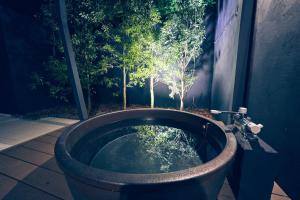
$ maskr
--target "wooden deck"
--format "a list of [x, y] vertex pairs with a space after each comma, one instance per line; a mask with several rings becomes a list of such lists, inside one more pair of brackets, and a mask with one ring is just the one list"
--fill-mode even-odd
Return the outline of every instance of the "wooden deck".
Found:
[[[11, 200], [56, 200], [60, 199], [69, 200], [73, 199], [69, 190], [62, 171], [59, 168], [56, 163], [54, 156], [54, 145], [58, 137], [64, 129], [60, 129], [60, 130], [52, 132], [48, 134], [18, 145], [0, 152], [0, 199]], [[231, 190], [226, 181], [225, 182], [217, 200], [234, 200]], [[274, 200], [288, 200], [285, 196], [279, 194], [274, 196]]]

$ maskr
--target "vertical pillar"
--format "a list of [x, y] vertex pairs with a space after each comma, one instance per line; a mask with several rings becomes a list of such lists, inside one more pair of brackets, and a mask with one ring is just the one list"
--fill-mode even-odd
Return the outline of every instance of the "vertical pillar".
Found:
[[69, 32], [67, 20], [67, 15], [66, 11], [65, 0], [58, 0], [56, 1], [58, 10], [59, 17], [58, 22], [59, 20], [59, 26], [65, 54], [68, 70], [68, 75], [71, 83], [74, 96], [79, 114], [80, 120], [84, 120], [88, 119], [88, 116], [84, 99], [81, 85], [80, 81], [74, 53], [71, 42], [70, 34]]

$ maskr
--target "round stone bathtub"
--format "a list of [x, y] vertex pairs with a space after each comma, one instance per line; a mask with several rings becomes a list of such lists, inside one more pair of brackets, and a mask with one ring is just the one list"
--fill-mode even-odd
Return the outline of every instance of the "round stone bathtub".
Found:
[[213, 121], [204, 117], [185, 112], [166, 109], [138, 109], [132, 110], [115, 112], [98, 116], [82, 122], [67, 130], [59, 138], [55, 147], [55, 157], [66, 178], [74, 199], [90, 200], [94, 199], [111, 200], [216, 200], [225, 178], [227, 172], [234, 158], [237, 144], [233, 134], [226, 132]]

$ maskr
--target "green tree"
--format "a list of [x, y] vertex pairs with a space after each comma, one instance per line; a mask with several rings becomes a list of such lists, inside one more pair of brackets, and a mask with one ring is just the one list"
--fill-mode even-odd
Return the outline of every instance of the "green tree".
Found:
[[[126, 110], [126, 92], [128, 86], [144, 86], [145, 81], [153, 72], [152, 66], [150, 66], [149, 48], [155, 40], [154, 41], [155, 27], [160, 21], [158, 12], [152, 8], [152, 1], [143, 1], [132, 0], [130, 1], [118, 1], [114, 4], [110, 2], [109, 4], [103, 4], [107, 11], [108, 11], [106, 19], [107, 19], [104, 31], [105, 45], [105, 54], [103, 57], [103, 65], [110, 65], [122, 69], [123, 91], [123, 106]], [[127, 82], [127, 78], [129, 78], [129, 83]]]
[[[122, 85], [123, 103], [125, 110], [127, 103], [127, 86], [144, 86], [149, 79], [150, 91], [150, 105], [154, 108], [154, 87], [159, 82], [166, 83], [171, 91], [170, 96], [179, 95], [181, 102], [180, 110], [184, 109], [184, 98], [195, 80], [194, 73], [195, 69], [194, 60], [202, 53], [201, 45], [205, 36], [205, 29], [203, 22], [206, 7], [212, 4], [214, 0], [168, 0], [164, 1], [154, 0], [113, 0], [109, 1], [101, 0], [66, 0], [70, 31], [82, 86], [88, 103], [88, 109], [91, 109], [91, 100], [96, 88], [101, 84], [111, 88]], [[49, 58], [44, 72], [32, 75], [36, 82], [35, 87], [40, 85], [48, 88], [51, 96], [64, 101], [68, 101], [72, 91], [67, 78], [67, 69], [64, 59], [63, 49], [59, 37], [54, 8], [54, 0], [49, 0], [44, 3], [41, 10], [41, 19], [49, 31], [50, 44], [52, 48], [52, 54]], [[112, 77], [107, 75], [108, 70], [117, 68], [123, 75]]]
[[154, 87], [159, 80], [163, 66], [165, 66], [165, 61], [162, 54], [162, 47], [159, 38], [159, 29], [156, 27], [161, 23], [159, 12], [153, 7], [139, 14], [141, 15], [140, 19], [136, 21], [136, 27], [135, 31], [137, 32], [134, 42], [137, 47], [136, 49], [137, 53], [136, 61], [134, 71], [130, 75], [130, 85], [138, 85], [142, 87], [145, 85], [146, 80], [149, 80], [150, 104], [151, 108], [155, 107], [154, 106]]
[[130, 15], [130, 11], [128, 10], [128, 6], [126, 2], [119, 1], [114, 4], [107, 2], [105, 2], [109, 4], [103, 4], [107, 12], [105, 24], [104, 23], [102, 29], [103, 49], [102, 47], [103, 53], [101, 57], [101, 65], [105, 67], [119, 68], [122, 72], [122, 84], [123, 92], [122, 90], [123, 98], [123, 109], [126, 110], [127, 104], [127, 73], [130, 72], [134, 65], [135, 55], [134, 56], [135, 50], [134, 52], [135, 47], [132, 42], [131, 28], [132, 24], [129, 20]]
[[201, 45], [205, 38], [205, 31], [204, 22], [205, 10], [207, 6], [212, 4], [213, 0], [174, 0], [176, 1], [171, 1], [172, 11], [168, 19], [165, 23], [162, 29], [162, 40], [163, 40], [171, 60], [172, 65], [169, 65], [166, 75], [164, 77], [163, 82], [168, 85], [169, 89], [171, 90], [170, 97], [174, 98], [175, 95], [178, 95], [180, 99], [180, 110], [184, 110], [184, 100], [187, 93], [189, 91], [195, 80], [194, 71], [195, 73], [195, 59], [201, 54], [202, 50]]
[[[66, 4], [68, 12], [68, 18], [71, 35], [71, 39], [74, 49], [77, 65], [82, 86], [87, 102], [87, 106], [89, 111], [91, 110], [92, 102], [92, 97], [100, 83], [99, 78], [103, 76], [110, 68], [100, 64], [99, 54], [101, 53], [102, 47], [98, 41], [98, 38], [102, 35], [100, 30], [104, 17], [104, 13], [98, 0], [67, 0]], [[52, 47], [52, 53], [45, 65], [45, 70], [40, 73], [35, 73], [32, 77], [36, 80], [34, 85], [36, 87], [40, 86], [48, 88], [50, 96], [63, 101], [68, 102], [72, 92], [67, 75], [67, 68], [64, 57], [63, 50], [58, 27], [54, 0], [45, 1], [41, 8], [40, 19], [47, 30], [49, 35], [49, 43]], [[108, 79], [105, 83], [106, 83], [110, 86]]]

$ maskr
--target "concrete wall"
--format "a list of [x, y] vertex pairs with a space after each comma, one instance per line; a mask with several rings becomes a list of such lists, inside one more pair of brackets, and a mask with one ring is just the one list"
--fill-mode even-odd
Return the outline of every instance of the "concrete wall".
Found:
[[265, 126], [261, 135], [264, 139], [280, 152], [280, 169], [277, 180], [280, 185], [289, 195], [293, 199], [300, 199], [300, 131], [299, 127], [300, 119], [300, 23], [300, 0], [258, 0], [255, 21], [253, 36], [253, 43], [248, 86], [247, 105], [251, 116], [256, 120]]
[[232, 101], [234, 92], [236, 65], [237, 61], [237, 57], [238, 45], [240, 29], [241, 13], [243, 2], [243, 0], [226, 0], [218, 2], [218, 15], [216, 31], [215, 38], [215, 59], [213, 77], [212, 89], [211, 98], [212, 96], [211, 104], [211, 108], [215, 109], [228, 110], [232, 110]]
[[[300, 199], [300, 175], [299, 171], [300, 167], [300, 132], [298, 126], [300, 122], [300, 22], [300, 0], [260, 0], [252, 1], [230, 0], [219, 1], [219, 14], [215, 42], [215, 58], [214, 75], [212, 91], [212, 108], [225, 109], [235, 109], [241, 105], [248, 107], [250, 116], [257, 122], [264, 124], [263, 131], [260, 136], [280, 153], [280, 169], [278, 174], [277, 181], [281, 187], [285, 190], [292, 199]], [[255, 2], [253, 17], [249, 11], [253, 5], [248, 2]], [[248, 40], [248, 45], [244, 42]], [[250, 19], [253, 19], [252, 24]]]

